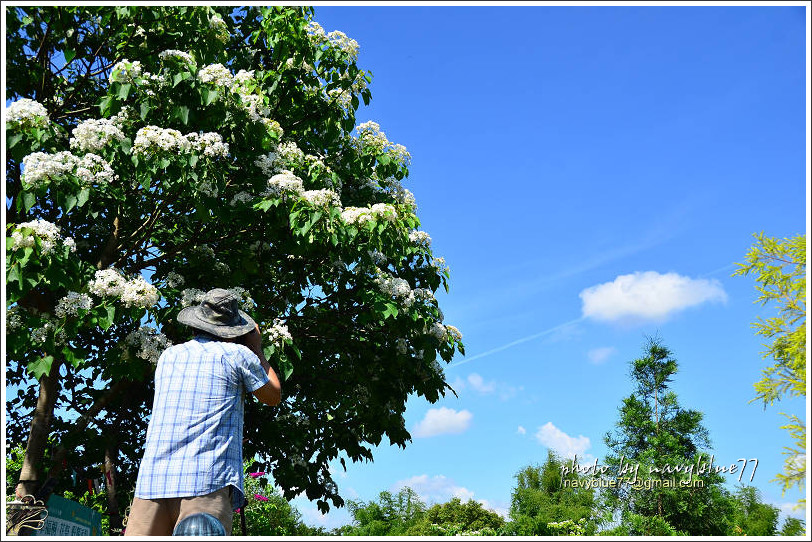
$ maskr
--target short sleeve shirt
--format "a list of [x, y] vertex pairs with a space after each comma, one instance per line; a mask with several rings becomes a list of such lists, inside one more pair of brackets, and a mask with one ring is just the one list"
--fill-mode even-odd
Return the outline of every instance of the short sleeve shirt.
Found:
[[242, 447], [245, 393], [255, 391], [270, 380], [256, 355], [243, 345], [198, 337], [191, 341], [170, 347], [162, 353], [157, 364], [153, 407], [146, 438], [145, 451], [138, 473], [135, 496], [142, 499], [185, 497], [205, 495], [230, 485], [234, 487], [233, 502], [235, 509], [243, 504], [243, 476]]

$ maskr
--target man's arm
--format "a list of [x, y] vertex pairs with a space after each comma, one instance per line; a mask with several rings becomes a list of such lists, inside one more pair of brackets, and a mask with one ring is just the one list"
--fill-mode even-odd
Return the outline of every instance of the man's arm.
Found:
[[258, 356], [262, 367], [267, 374], [270, 381], [251, 393], [260, 401], [273, 407], [281, 402], [281, 384], [275, 372], [269, 364], [261, 348], [262, 338], [258, 326], [251, 332], [244, 337], [244, 344]]

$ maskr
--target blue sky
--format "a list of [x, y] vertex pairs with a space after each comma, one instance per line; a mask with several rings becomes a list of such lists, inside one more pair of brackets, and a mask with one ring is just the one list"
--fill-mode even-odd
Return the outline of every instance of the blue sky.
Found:
[[[548, 448], [600, 459], [607, 453], [602, 438], [615, 424], [621, 399], [633, 392], [627, 363], [641, 354], [648, 336], [659, 336], [681, 365], [673, 385], [683, 406], [704, 412], [717, 464], [731, 464], [742, 458], [760, 460], [753, 481], [766, 501], [785, 508], [801, 496], [797, 491], [783, 496], [771, 479], [783, 466], [782, 446], [790, 444], [779, 411], [806, 415], [805, 401], [787, 401], [766, 410], [749, 400], [766, 361], [750, 323], [773, 313], [757, 304], [754, 277], [730, 277], [760, 230], [773, 237], [790, 237], [808, 230], [806, 15], [804, 7], [592, 6], [316, 6], [316, 20], [328, 31], [341, 30], [360, 44], [359, 66], [373, 72], [372, 103], [358, 111], [358, 121], [376, 120], [391, 141], [405, 145], [413, 156], [407, 187], [416, 194], [422, 227], [431, 235], [436, 256], [444, 256], [451, 270], [450, 293], [439, 296], [447, 321], [462, 331], [468, 356], [458, 356], [445, 372], [460, 398], [450, 395], [433, 405], [419, 398], [410, 399], [405, 418], [415, 440], [404, 450], [384, 445], [375, 450], [375, 461], [335, 471], [344, 498], [372, 500], [382, 491], [410, 485], [429, 502], [443, 502], [454, 495], [483, 501], [494, 510], [506, 512], [518, 470], [544, 460]], [[345, 508], [322, 517], [307, 500], [295, 501], [308, 523], [333, 527], [350, 521]], [[727, 475], [731, 489], [737, 476]]]

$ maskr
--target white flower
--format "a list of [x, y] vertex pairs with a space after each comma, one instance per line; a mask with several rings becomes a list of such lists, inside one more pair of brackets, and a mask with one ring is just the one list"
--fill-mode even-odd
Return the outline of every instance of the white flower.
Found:
[[54, 311], [55, 315], [60, 318], [63, 318], [69, 315], [72, 316], [76, 316], [79, 309], [86, 310], [90, 310], [93, 305], [91, 298], [87, 294], [70, 291], [67, 295], [58, 301]]
[[176, 50], [164, 50], [159, 54], [159, 58], [163, 61], [166, 61], [167, 58], [172, 59], [178, 60], [192, 67], [196, 66], [196, 62], [192, 56], [188, 53], [182, 51]]
[[253, 195], [245, 191], [242, 191], [236, 194], [235, 194], [231, 201], [229, 205], [233, 207], [241, 203], [247, 203], [253, 200]]
[[277, 139], [283, 137], [284, 131], [281, 126], [277, 121], [262, 117], [261, 121], [265, 127], [268, 132], [275, 134]]
[[7, 309], [6, 316], [6, 331], [9, 332], [14, 331], [22, 327], [22, 317], [20, 313], [22, 312], [17, 305]]
[[23, 98], [11, 104], [6, 108], [6, 119], [8, 123], [12, 123], [24, 128], [35, 127], [45, 127], [50, 123], [48, 113], [44, 106], [37, 101], [26, 98]]
[[224, 66], [218, 63], [205, 66], [206, 67], [201, 68], [197, 75], [199, 80], [204, 83], [212, 83], [217, 86], [226, 87], [231, 87], [234, 78], [230, 71]]
[[[35, 246], [35, 236], [40, 239], [40, 243], [43, 255], [50, 253], [59, 241], [65, 243], [60, 234], [60, 228], [52, 223], [41, 219], [18, 224], [13, 230], [11, 234], [12, 240], [12, 245], [11, 250]], [[25, 228], [33, 230], [33, 234], [23, 234], [22, 229]], [[75, 246], [71, 238], [65, 238], [71, 240], [69, 246], [75, 252]]]
[[115, 268], [96, 270], [94, 279], [88, 284], [88, 288], [91, 293], [100, 297], [113, 296], [120, 296], [127, 279]]
[[267, 337], [270, 342], [278, 346], [283, 346], [286, 341], [292, 341], [292, 337], [288, 329], [279, 319], [275, 319], [273, 325], [265, 328], [263, 332]]
[[270, 111], [265, 104], [261, 96], [254, 94], [240, 94], [241, 102], [243, 108], [248, 114], [250, 119], [255, 122], [259, 122], [270, 113]]
[[350, 38], [342, 32], [337, 30], [327, 34], [327, 38], [331, 45], [340, 49], [350, 57], [350, 61], [353, 62], [357, 59], [359, 48], [357, 41]]
[[143, 277], [137, 276], [129, 281], [115, 267], [96, 271], [94, 279], [88, 285], [88, 289], [91, 293], [100, 297], [119, 297], [126, 307], [132, 307], [149, 308], [157, 304], [160, 296], [157, 288], [147, 282]]
[[327, 40], [326, 33], [323, 28], [320, 24], [314, 21], [310, 21], [306, 27], [306, 31], [313, 42], [320, 43]]
[[437, 339], [442, 342], [446, 340], [447, 336], [447, 331], [445, 326], [440, 323], [434, 322], [428, 332], [429, 334], [433, 336]]
[[91, 153], [87, 153], [80, 160], [74, 173], [85, 185], [100, 184], [108, 184], [118, 179], [118, 177], [112, 169], [110, 165], [106, 160], [95, 154]]
[[201, 132], [197, 133], [189, 133], [186, 137], [190, 143], [192, 148], [206, 156], [215, 158], [228, 156], [229, 150], [228, 144], [223, 143], [222, 136], [215, 132]]
[[408, 282], [404, 279], [392, 276], [383, 272], [379, 272], [375, 279], [374, 279], [380, 291], [387, 296], [398, 298], [407, 306], [411, 305], [415, 299], [414, 294]]
[[254, 74], [254, 70], [248, 70], [240, 69], [234, 77], [234, 86], [246, 86], [252, 83], [255, 83]]
[[409, 240], [413, 243], [417, 245], [422, 247], [429, 248], [431, 243], [431, 237], [426, 232], [422, 231], [414, 230], [409, 235]]
[[47, 339], [48, 333], [56, 327], [50, 322], [46, 322], [42, 327], [35, 329], [31, 332], [31, 339], [33, 343], [44, 343]]
[[209, 22], [210, 29], [212, 30], [215, 38], [222, 43], [224, 43], [228, 41], [230, 35], [227, 27], [225, 22], [219, 15], [215, 14], [211, 18]]
[[155, 126], [147, 126], [138, 130], [132, 149], [133, 154], [137, 155], [142, 154], [146, 154], [159, 150], [167, 152], [180, 153], [184, 153], [189, 151], [191, 147], [190, 141], [177, 130], [173, 129], [165, 129]]
[[298, 196], [304, 193], [303, 181], [288, 170], [284, 170], [280, 173], [275, 175], [268, 180], [267, 190], [262, 195], [281, 198], [285, 199], [288, 195], [293, 194]]
[[319, 207], [340, 206], [340, 199], [337, 193], [330, 189], [320, 189], [318, 190], [307, 190], [302, 193], [302, 198], [309, 202], [313, 206]]
[[276, 151], [279, 160], [294, 164], [301, 164], [304, 160], [304, 154], [294, 141], [288, 141], [279, 145]]
[[379, 203], [369, 207], [347, 207], [342, 210], [341, 215], [342, 219], [348, 224], [363, 224], [377, 218], [383, 218], [389, 221], [396, 219], [396, 211], [392, 205]]
[[73, 173], [80, 160], [80, 159], [68, 151], [61, 151], [54, 154], [40, 152], [36, 152], [28, 155], [23, 158], [23, 171], [22, 180], [25, 186], [29, 188], [36, 188], [50, 181], [58, 180], [60, 178]]
[[204, 291], [194, 288], [190, 288], [188, 289], [184, 289], [181, 293], [181, 306], [185, 308], [189, 306], [199, 304], [203, 299], [206, 293]]
[[261, 156], [254, 161], [254, 165], [262, 170], [264, 175], [273, 175], [277, 169], [276, 164], [277, 154], [273, 152]]
[[168, 272], [164, 280], [166, 285], [171, 288], [176, 288], [183, 285], [186, 282], [183, 276], [175, 272]]
[[449, 325], [445, 327], [448, 333], [452, 338], [453, 340], [457, 341], [461, 341], [462, 339], [462, 335], [458, 328], [454, 327], [456, 326]]
[[141, 76], [142, 70], [142, 64], [138, 61], [122, 60], [115, 65], [112, 70], [109, 77], [109, 82], [128, 83], [132, 83], [137, 78]]
[[137, 356], [150, 362], [156, 364], [162, 352], [172, 344], [167, 337], [153, 328], [148, 326], [144, 326], [128, 334], [125, 340], [125, 344], [137, 348]]
[[248, 291], [241, 287], [234, 287], [227, 290], [236, 296], [236, 297], [240, 299], [241, 305], [242, 310], [246, 311], [250, 311], [256, 308], [256, 304], [250, 295]]
[[125, 136], [116, 120], [112, 119], [89, 119], [80, 123], [72, 132], [73, 137], [70, 140], [70, 146], [86, 152], [90, 151], [95, 152], [101, 151], [105, 147], [112, 141], [119, 142], [124, 140]]

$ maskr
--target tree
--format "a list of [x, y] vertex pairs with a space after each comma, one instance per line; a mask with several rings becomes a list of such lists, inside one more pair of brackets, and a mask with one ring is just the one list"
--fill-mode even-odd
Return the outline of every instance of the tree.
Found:
[[[778, 306], [778, 316], [765, 319], [760, 318], [753, 324], [757, 334], [771, 340], [763, 354], [765, 358], [774, 360], [774, 364], [762, 370], [763, 378], [754, 384], [756, 395], [755, 399], [763, 402], [764, 408], [785, 397], [806, 397], [806, 234], [783, 240], [767, 237], [761, 233], [754, 236], [758, 242], [747, 252], [746, 263], [740, 265], [734, 276], [755, 273], [759, 295], [756, 302]], [[782, 485], [782, 494], [796, 485], [803, 494], [806, 477], [806, 423], [797, 416], [783, 413], [790, 421], [781, 428], [786, 429], [794, 440], [792, 446], [785, 447], [786, 458], [783, 472], [776, 475], [776, 480]], [[799, 504], [805, 504], [805, 498], [800, 498]]]
[[[231, 532], [235, 535], [256, 536], [307, 536], [325, 534], [319, 529], [312, 528], [303, 523], [301, 513], [285, 499], [269, 479], [267, 472], [248, 468], [253, 461], [245, 461], [245, 475], [244, 492], [247, 503], [241, 510], [235, 513]], [[242, 513], [245, 517], [245, 532], [242, 531]]]
[[162, 348], [189, 338], [189, 330], [175, 323], [175, 315], [215, 285], [232, 289], [262, 328], [268, 359], [283, 381], [284, 399], [278, 408], [268, 409], [249, 401], [246, 412], [244, 456], [263, 460], [286, 499], [303, 492], [323, 510], [344, 504], [329, 470], [332, 462], [373, 460], [371, 447], [384, 439], [403, 448], [410, 439], [403, 417], [407, 397], [413, 393], [435, 403], [449, 388], [440, 363], [463, 351], [459, 331], [445, 324], [434, 293], [447, 285], [448, 269], [432, 252], [428, 233], [420, 230], [414, 198], [403, 186], [411, 157], [404, 147], [390, 142], [374, 121], [356, 125], [355, 110], [370, 99], [370, 75], [356, 65], [358, 44], [340, 31], [325, 33], [305, 7], [20, 6], [7, 8], [7, 86], [6, 161], [7, 380], [20, 391], [7, 401], [9, 441], [27, 446], [17, 490], [21, 493], [48, 492], [65, 464], [75, 468], [103, 462], [112, 467], [113, 487], [125, 492], [133, 487], [151, 400], [154, 363]]
[[349, 536], [403, 536], [422, 519], [426, 511], [426, 505], [419, 497], [415, 491], [408, 487], [404, 487], [395, 494], [388, 491], [382, 491], [378, 497], [378, 501], [349, 501], [348, 509], [353, 518], [353, 524], [338, 528], [338, 534]]
[[519, 471], [516, 476], [517, 484], [512, 493], [510, 511], [511, 522], [508, 527], [512, 534], [523, 536], [569, 534], [569, 533], [594, 535], [599, 521], [599, 517], [593, 489], [574, 483], [588, 478], [569, 469], [565, 470], [566, 463], [550, 449], [542, 466], [528, 466]]
[[659, 339], [650, 339], [642, 357], [631, 362], [630, 374], [635, 384], [635, 391], [623, 401], [619, 409], [620, 417], [614, 431], [607, 433], [605, 441], [610, 451], [604, 461], [610, 473], [616, 473], [616, 486], [606, 488], [605, 496], [608, 509], [620, 514], [622, 530], [619, 534], [642, 535], [684, 534], [693, 535], [723, 535], [729, 532], [732, 504], [720, 474], [713, 469], [706, 451], [710, 446], [709, 434], [702, 424], [702, 412], [681, 407], [669, 385], [677, 371], [678, 363]]
[[735, 507], [732, 534], [737, 535], [760, 536], [773, 536], [778, 534], [777, 529], [779, 513], [778, 508], [762, 502], [760, 492], [754, 486], [740, 486], [733, 496]]
[[441, 536], [470, 535], [493, 536], [499, 534], [506, 521], [497, 513], [487, 509], [479, 502], [470, 499], [463, 503], [459, 497], [454, 497], [448, 502], [431, 506], [425, 513], [420, 520], [407, 530], [406, 534], [412, 536]]

